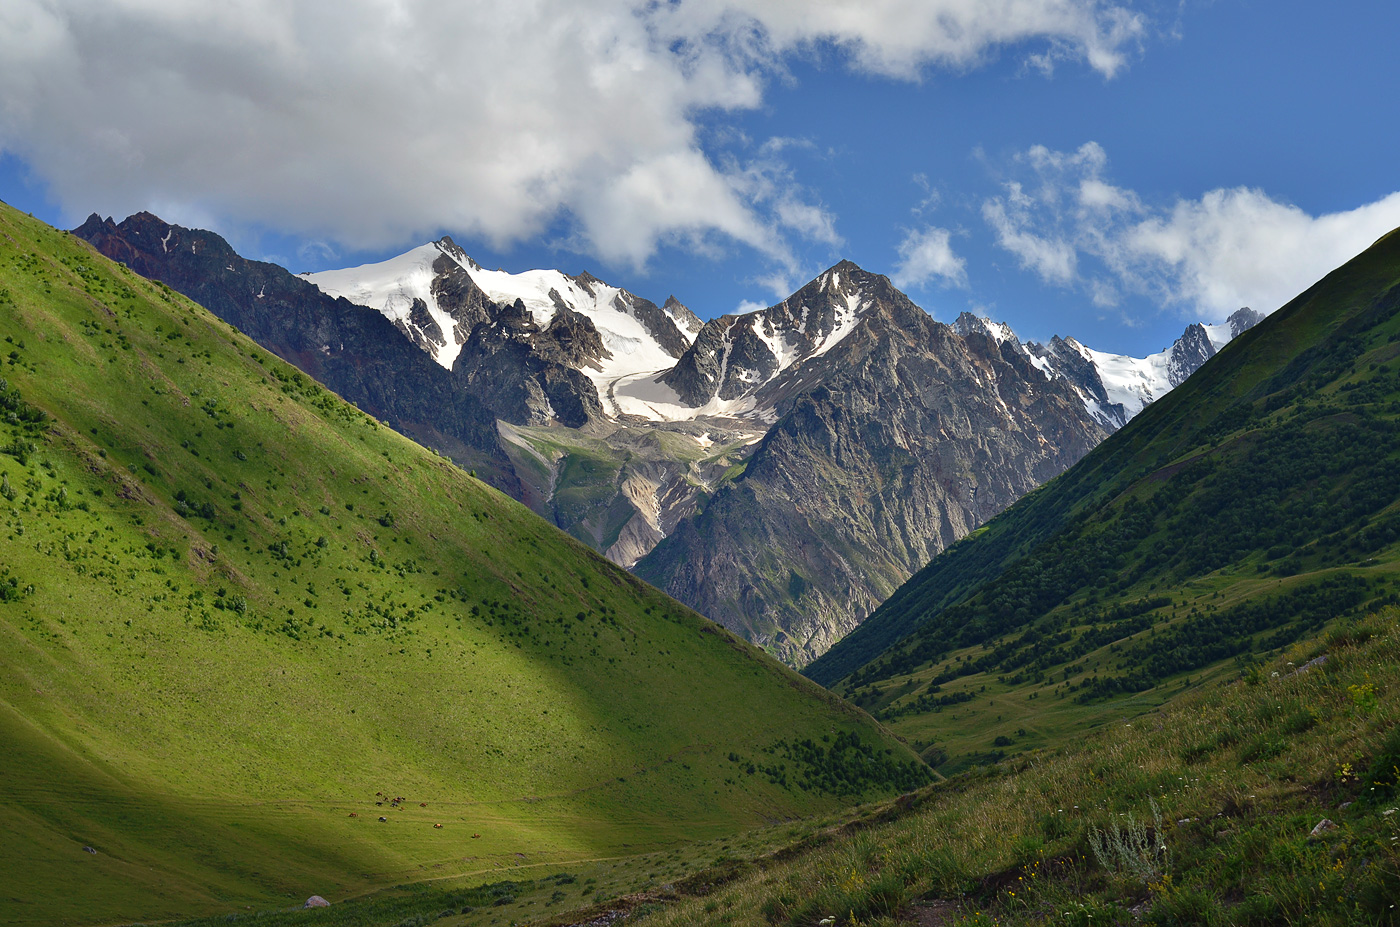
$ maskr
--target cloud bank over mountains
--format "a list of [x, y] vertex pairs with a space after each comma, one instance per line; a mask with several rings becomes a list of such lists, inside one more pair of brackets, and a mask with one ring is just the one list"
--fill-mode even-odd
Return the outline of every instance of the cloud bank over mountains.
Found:
[[1021, 178], [1005, 181], [1001, 194], [984, 200], [981, 212], [1001, 248], [1014, 255], [1020, 265], [1051, 285], [1081, 288], [1102, 308], [1116, 307], [1129, 295], [1146, 296], [1160, 305], [1176, 307], [1187, 317], [1218, 321], [1243, 305], [1270, 313], [1400, 224], [1400, 192], [1351, 210], [1316, 216], [1253, 188], [1212, 189], [1196, 199], [1178, 199], [1170, 206], [1153, 206], [1135, 191], [1115, 186], [1106, 179], [1108, 156], [1099, 144], [1090, 141], [1071, 153], [1034, 146], [1016, 159]]
[[[350, 248], [385, 247], [446, 229], [504, 246], [564, 227], [571, 246], [613, 264], [643, 265], [664, 242], [707, 248], [747, 245], [779, 269], [792, 267], [795, 242], [839, 243], [835, 218], [767, 151], [720, 159], [707, 146], [702, 119], [763, 107], [766, 87], [798, 56], [831, 54], [851, 72], [914, 81], [928, 68], [970, 69], [1011, 48], [1042, 72], [1062, 61], [1082, 62], [1108, 77], [1120, 71], [1142, 39], [1144, 20], [1126, 7], [1098, 0], [494, 0], [446, 4], [409, 0], [344, 0], [288, 3], [271, 0], [11, 0], [0, 6], [0, 150], [22, 159], [74, 218], [94, 208], [117, 214], [149, 207], [181, 221], [258, 226], [327, 239]], [[956, 268], [927, 243], [913, 258], [956, 278]]]

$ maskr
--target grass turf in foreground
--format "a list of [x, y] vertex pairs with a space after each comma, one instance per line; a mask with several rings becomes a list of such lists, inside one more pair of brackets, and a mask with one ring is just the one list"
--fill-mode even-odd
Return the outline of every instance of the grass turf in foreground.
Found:
[[[1075, 747], [1035, 754], [948, 780], [901, 801], [912, 810], [793, 858], [764, 865], [712, 893], [632, 915], [655, 927], [706, 925], [801, 927], [806, 925], [987, 924], [1389, 924], [1400, 923], [1400, 793], [1400, 628], [1395, 610], [1335, 627], [1325, 639], [1296, 645], [1275, 664], [1227, 685], [1188, 695], [1167, 711], [1122, 722]], [[1327, 661], [1297, 671], [1323, 654]]]

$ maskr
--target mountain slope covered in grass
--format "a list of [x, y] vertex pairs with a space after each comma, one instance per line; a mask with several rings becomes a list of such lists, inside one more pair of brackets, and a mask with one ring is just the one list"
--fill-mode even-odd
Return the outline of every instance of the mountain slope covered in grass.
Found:
[[1396, 599], [1400, 583], [1400, 238], [1391, 234], [1228, 345], [1216, 357], [1069, 470], [939, 557], [897, 592], [871, 619], [806, 672], [874, 710], [906, 737], [968, 761], [1032, 747], [1168, 699], [1183, 687], [1236, 661], [1248, 661], [1318, 632], [1335, 616]]
[[104, 259], [85, 243], [0, 206], [0, 743], [0, 772], [11, 800], [0, 806], [0, 922], [104, 923], [283, 905], [317, 893], [335, 900], [376, 886], [633, 854], [906, 789], [928, 778], [927, 770], [870, 719], [592, 553], [509, 499], [340, 400], [195, 304]]

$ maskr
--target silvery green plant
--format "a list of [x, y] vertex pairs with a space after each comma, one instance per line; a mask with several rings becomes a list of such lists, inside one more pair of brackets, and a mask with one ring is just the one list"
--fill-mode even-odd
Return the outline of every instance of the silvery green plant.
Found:
[[1094, 827], [1090, 829], [1089, 844], [1096, 860], [1104, 869], [1139, 879], [1148, 886], [1160, 883], [1170, 870], [1170, 853], [1165, 843], [1162, 817], [1155, 801], [1150, 800], [1154, 827], [1149, 835], [1145, 821], [1138, 821], [1130, 811], [1126, 816], [1126, 823], [1121, 826], [1115, 820], [1104, 830]]

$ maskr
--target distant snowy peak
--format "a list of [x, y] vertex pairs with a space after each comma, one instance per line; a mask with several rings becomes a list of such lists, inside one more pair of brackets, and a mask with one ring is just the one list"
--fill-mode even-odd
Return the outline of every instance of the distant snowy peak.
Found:
[[[572, 367], [591, 405], [606, 417], [634, 416], [657, 421], [719, 416], [763, 422], [774, 420], [776, 404], [822, 377], [826, 363], [811, 366], [878, 316], [900, 327], [911, 323], [900, 312], [921, 312], [886, 279], [843, 260], [780, 303], [750, 313], [721, 316], [704, 323], [672, 295], [660, 306], [585, 273], [572, 277], [557, 270], [533, 270], [515, 274], [484, 268], [446, 236], [385, 262], [303, 276], [327, 294], [378, 310], [408, 338], [449, 370], [463, 357], [463, 363], [481, 365], [483, 344], [471, 334], [481, 324], [513, 331], [530, 360]], [[1261, 320], [1263, 315], [1243, 307], [1219, 325], [1192, 324], [1170, 348], [1142, 359], [1097, 351], [1072, 338], [1055, 337], [1047, 344], [1023, 343], [1007, 324], [964, 311], [950, 327], [960, 337], [987, 336], [1003, 351], [1018, 351], [1048, 378], [1067, 380], [1096, 421], [1113, 431], [1185, 379], [1234, 338]], [[462, 372], [468, 379], [486, 374]]]
[[965, 337], [974, 334], [984, 334], [990, 337], [1000, 345], [1009, 341], [1019, 346], [1021, 342], [1009, 325], [964, 311], [959, 315], [951, 326], [958, 335]]
[[1141, 358], [1095, 351], [1073, 338], [1054, 337], [1049, 344], [1029, 343], [1023, 345], [1007, 324], [963, 312], [951, 326], [961, 335], [984, 334], [1001, 344], [1010, 343], [1028, 356], [1034, 365], [1049, 377], [1063, 378], [1075, 388], [1091, 415], [1109, 430], [1116, 430], [1151, 403], [1179, 385], [1234, 338], [1262, 320], [1264, 315], [1246, 307], [1236, 311], [1224, 323], [1213, 325], [1191, 324], [1167, 350]]
[[757, 392], [790, 368], [826, 353], [854, 332], [875, 301], [882, 279], [845, 260], [819, 276], [782, 302], [747, 314], [722, 316], [704, 324], [691, 346], [672, 369], [648, 384], [634, 384], [654, 395], [661, 386], [673, 393], [671, 404], [683, 407], [713, 409], [731, 413], [752, 412], [758, 404]]
[[476, 266], [448, 237], [379, 263], [302, 275], [326, 294], [378, 310], [412, 341], [449, 370], [474, 325], [494, 317], [494, 307], [472, 280], [468, 269]]
[[1203, 326], [1217, 353], [1228, 342], [1262, 321], [1265, 315], [1248, 307], [1243, 307], [1230, 315], [1224, 323]]
[[672, 296], [663, 308], [585, 273], [571, 277], [557, 270], [533, 270], [517, 274], [484, 269], [447, 236], [380, 263], [304, 276], [326, 293], [377, 309], [440, 364], [451, 369], [474, 325], [492, 322], [519, 302], [537, 328], [546, 330], [560, 312], [582, 315], [597, 329], [604, 350], [590, 358], [584, 371], [601, 386], [619, 377], [669, 368], [688, 348], [702, 325], [697, 317]]

